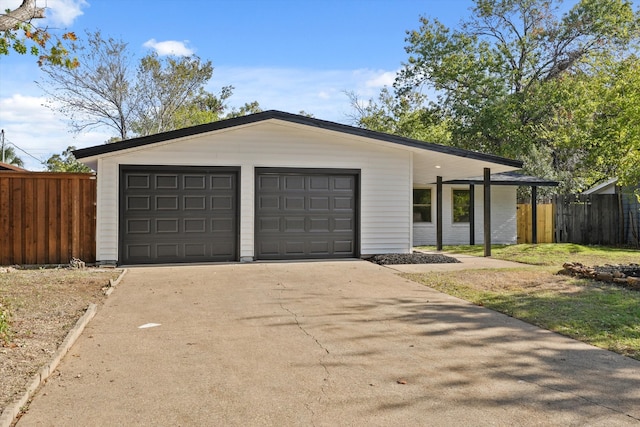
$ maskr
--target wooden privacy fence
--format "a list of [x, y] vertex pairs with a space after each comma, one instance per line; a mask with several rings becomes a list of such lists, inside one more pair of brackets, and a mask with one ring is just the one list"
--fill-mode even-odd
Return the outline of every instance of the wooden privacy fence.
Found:
[[67, 264], [73, 256], [87, 262], [95, 262], [96, 186], [95, 178], [92, 174], [33, 172], [0, 172], [0, 265], [27, 264]]
[[557, 243], [596, 244], [601, 245], [617, 245], [626, 243], [624, 236], [624, 222], [620, 196], [616, 194], [592, 194], [588, 195], [560, 195], [554, 196], [554, 203], [556, 207], [556, 227], [555, 238]]
[[[537, 243], [554, 243], [554, 227], [553, 204], [539, 204], [537, 207]], [[533, 243], [532, 234], [533, 236], [532, 208], [532, 204], [517, 204], [517, 244], [529, 243]]]

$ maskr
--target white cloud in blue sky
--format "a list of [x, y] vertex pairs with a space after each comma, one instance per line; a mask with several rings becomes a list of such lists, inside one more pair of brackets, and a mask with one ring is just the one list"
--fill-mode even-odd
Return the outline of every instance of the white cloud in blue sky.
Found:
[[195, 50], [191, 48], [187, 47], [188, 41], [181, 41], [171, 40], [163, 41], [159, 42], [152, 38], [144, 43], [143, 46], [147, 48], [155, 50], [159, 56], [175, 55], [176, 56], [190, 56], [194, 54]]
[[[451, 23], [457, 22], [471, 0], [454, 0], [458, 7], [452, 8], [450, 2], [427, 2], [420, 0], [343, 1], [246, 0], [235, 1], [188, 0], [189, 7], [177, 7], [178, 2], [107, 0], [36, 0], [39, 7], [47, 7], [46, 18], [37, 24], [51, 28], [57, 36], [66, 30], [75, 31], [82, 40], [85, 31], [100, 30], [103, 35], [128, 43], [134, 63], [152, 48], [160, 55], [189, 55], [195, 52], [205, 61], [211, 60], [215, 68], [207, 90], [217, 93], [223, 86], [232, 85], [236, 89], [228, 104], [237, 108], [248, 102], [258, 101], [262, 109], [276, 109], [293, 113], [304, 111], [320, 119], [350, 124], [353, 110], [346, 92], [354, 92], [361, 100], [375, 99], [381, 88], [392, 84], [398, 69], [406, 58], [403, 47], [407, 30], [417, 28], [420, 14], [432, 14]], [[38, 59], [28, 55], [8, 55], [0, 59], [0, 125], [9, 140], [42, 160], [73, 145], [81, 148], [104, 143], [113, 133], [108, 129], [96, 129], [78, 134], [71, 133], [66, 117], [45, 107], [44, 92], [33, 82], [43, 79], [36, 63]], [[23, 0], [0, 0], [3, 8], [15, 9]], [[27, 167], [34, 170], [43, 169], [38, 161], [24, 157]]]
[[[47, 0], [45, 4], [46, 10], [46, 18], [44, 22], [45, 25], [53, 27], [70, 27], [78, 17], [84, 14], [83, 9], [89, 5], [86, 0]], [[38, 6], [42, 6], [41, 2], [37, 2]]]

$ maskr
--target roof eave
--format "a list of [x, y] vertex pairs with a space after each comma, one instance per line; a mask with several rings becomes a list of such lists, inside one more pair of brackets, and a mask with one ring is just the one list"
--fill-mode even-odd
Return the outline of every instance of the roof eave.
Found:
[[483, 153], [430, 143], [342, 124], [295, 114], [274, 110], [263, 112], [171, 131], [122, 141], [114, 143], [74, 150], [73, 154], [78, 159], [96, 158], [106, 154], [138, 147], [230, 128], [273, 119], [289, 122], [362, 137], [429, 151], [433, 151], [518, 168], [524, 164], [520, 161]]

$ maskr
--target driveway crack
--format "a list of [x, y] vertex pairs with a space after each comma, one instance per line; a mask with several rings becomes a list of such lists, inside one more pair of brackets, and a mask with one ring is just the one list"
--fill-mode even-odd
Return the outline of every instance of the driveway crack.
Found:
[[[285, 306], [281, 300], [278, 301], [279, 305], [282, 310], [290, 314], [293, 318], [298, 329], [314, 341], [314, 343], [325, 353], [318, 360], [319, 365], [324, 369], [325, 373], [323, 380], [323, 384], [321, 388], [321, 392], [324, 397], [327, 397], [326, 390], [329, 384], [330, 378], [330, 372], [323, 359], [330, 354], [329, 350], [311, 333], [300, 323], [299, 315], [294, 311]], [[308, 403], [305, 405], [311, 413], [313, 419], [315, 417], [315, 413]], [[285, 285], [279, 282], [278, 285], [281, 291], [287, 289]]]

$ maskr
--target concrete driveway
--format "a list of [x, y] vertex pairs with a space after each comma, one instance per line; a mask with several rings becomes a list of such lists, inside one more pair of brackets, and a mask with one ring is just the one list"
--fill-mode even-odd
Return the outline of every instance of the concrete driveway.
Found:
[[[509, 426], [516, 425], [638, 425], [640, 421], [640, 362], [577, 342], [435, 291], [400, 277], [393, 270], [363, 261], [319, 262], [132, 268], [35, 399], [18, 426], [45, 425], [229, 425], [236, 426], [259, 425], [367, 425]], [[138, 328], [149, 323], [161, 324], [155, 327]]]

